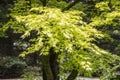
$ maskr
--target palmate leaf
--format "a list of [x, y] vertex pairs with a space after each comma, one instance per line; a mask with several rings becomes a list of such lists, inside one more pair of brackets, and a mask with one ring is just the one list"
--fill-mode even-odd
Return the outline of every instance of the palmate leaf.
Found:
[[[61, 64], [61, 69], [66, 70], [76, 70], [80, 73], [89, 76], [91, 76], [92, 73], [97, 72], [97, 67], [99, 63], [101, 69], [102, 67], [103, 71], [104, 71], [106, 67], [107, 67], [111, 68], [109, 64], [109, 62], [104, 63], [105, 60], [106, 62], [106, 57], [105, 57], [102, 55], [109, 56], [108, 59], [109, 60], [110, 59], [112, 55], [105, 51], [101, 49], [92, 42], [95, 41], [95, 38], [101, 38], [105, 36], [99, 31], [92, 27], [92, 25], [87, 24], [83, 21], [82, 20], [82, 16], [79, 16], [83, 14], [83, 13], [79, 11], [71, 11], [61, 12], [61, 10], [57, 8], [39, 7], [37, 8], [33, 8], [31, 9], [29, 14], [25, 16], [18, 15], [13, 17], [19, 22], [24, 23], [25, 23], [26, 29], [26, 30], [22, 36], [23, 38], [27, 38], [28, 36], [32, 35], [32, 31], [36, 31], [35, 37], [31, 37], [30, 41], [32, 41], [31, 46], [28, 47], [27, 50], [22, 53], [21, 56], [25, 56], [25, 55], [39, 51], [40, 55], [48, 55], [51, 48], [54, 48], [54, 50], [56, 53], [60, 53], [59, 56], [58, 62]], [[117, 59], [114, 59], [114, 55], [112, 58], [113, 62], [111, 62], [111, 64], [115, 62], [116, 62]], [[37, 15], [36, 13], [30, 13], [33, 11], [37, 11]], [[82, 23], [81, 24], [79, 27], [78, 23]], [[102, 59], [102, 63], [101, 61]]]

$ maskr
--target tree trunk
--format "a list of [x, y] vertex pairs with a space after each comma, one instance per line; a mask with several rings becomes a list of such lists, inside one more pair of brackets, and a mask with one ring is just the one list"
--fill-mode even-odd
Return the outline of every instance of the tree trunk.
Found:
[[48, 1], [49, 0], [40, 0], [43, 6], [46, 6]]
[[52, 71], [54, 79], [55, 80], [59, 80], [59, 75], [58, 77], [59, 71], [59, 65], [57, 61], [58, 55], [56, 52], [55, 54], [52, 48], [51, 47], [50, 54], [50, 64]]
[[73, 80], [77, 77], [78, 73], [78, 72], [79, 71], [73, 70], [66, 80]]
[[50, 56], [48, 55], [43, 55], [42, 58], [43, 71], [43, 80], [54, 80], [52, 70], [51, 69], [49, 59], [50, 61]]

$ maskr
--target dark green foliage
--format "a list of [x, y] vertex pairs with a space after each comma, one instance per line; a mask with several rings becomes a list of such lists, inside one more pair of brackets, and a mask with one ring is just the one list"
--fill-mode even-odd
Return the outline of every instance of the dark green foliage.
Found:
[[14, 57], [4, 57], [0, 59], [0, 78], [4, 78], [13, 77], [19, 77], [23, 72], [26, 66], [27, 66], [26, 63], [19, 59], [20, 58]]

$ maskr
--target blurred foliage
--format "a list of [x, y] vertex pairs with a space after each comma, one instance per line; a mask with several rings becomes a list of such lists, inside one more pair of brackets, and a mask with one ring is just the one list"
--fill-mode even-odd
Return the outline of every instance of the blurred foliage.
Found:
[[26, 66], [27, 66], [25, 62], [16, 57], [2, 57], [0, 60], [0, 77], [3, 78], [16, 77], [21, 76], [19, 75], [23, 74], [23, 72]]
[[26, 72], [22, 75], [23, 79], [24, 80], [42, 80], [36, 77], [36, 73], [32, 71], [28, 71], [30, 72]]

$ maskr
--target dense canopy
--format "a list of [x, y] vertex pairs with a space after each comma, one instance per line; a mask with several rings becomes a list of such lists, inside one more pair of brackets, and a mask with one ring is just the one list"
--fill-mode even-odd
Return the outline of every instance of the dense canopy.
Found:
[[[99, 0], [76, 0], [72, 1], [70, 0], [64, 1], [60, 0], [34, 0], [36, 1], [28, 0], [18, 0], [18, 1], [14, 3], [14, 7], [12, 7], [9, 14], [10, 20], [6, 23], [0, 28], [0, 37], [5, 38], [13, 38], [13, 43], [17, 40], [26, 41], [29, 45], [22, 51], [20, 55], [21, 57], [25, 57], [26, 55], [38, 53], [42, 60], [43, 72], [43, 79], [46, 80], [58, 80], [60, 79], [55, 77], [58, 76], [65, 76], [66, 74], [71, 72], [71, 73], [68, 77], [64, 77], [68, 80], [73, 80], [78, 74], [84, 76], [92, 77], [95, 73], [97, 76], [101, 76], [106, 74], [108, 74], [110, 77], [114, 71], [118, 68], [119, 68], [119, 64], [120, 58], [114, 51], [119, 49], [118, 47], [113, 50], [112, 48], [109, 49], [109, 44], [110, 46], [112, 42], [113, 43], [118, 39], [115, 39], [113, 35], [118, 36], [120, 23], [119, 25], [120, 19], [120, 7], [119, 5], [120, 1], [118, 0], [105, 0], [107, 1]], [[106, 80], [106, 77], [102, 76], [102, 80]], [[114, 45], [117, 46], [119, 45]], [[73, 71], [73, 76], [72, 74]]]

